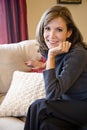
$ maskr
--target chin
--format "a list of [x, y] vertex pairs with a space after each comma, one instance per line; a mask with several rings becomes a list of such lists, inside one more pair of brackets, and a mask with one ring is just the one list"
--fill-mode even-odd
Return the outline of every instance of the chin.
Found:
[[56, 47], [58, 46], [50, 46], [49, 49], [51, 49]]

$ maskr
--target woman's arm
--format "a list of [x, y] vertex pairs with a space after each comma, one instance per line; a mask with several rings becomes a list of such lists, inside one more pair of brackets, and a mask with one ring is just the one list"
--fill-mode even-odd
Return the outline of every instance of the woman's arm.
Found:
[[44, 69], [46, 65], [46, 63], [41, 61], [35, 60], [30, 60], [26, 62], [26, 65], [30, 67], [33, 67], [31, 68], [35, 70], [36, 69]]
[[49, 69], [43, 72], [44, 76], [45, 86], [46, 91], [46, 95], [47, 99], [58, 99], [61, 95], [65, 93], [72, 87], [73, 87], [74, 84], [79, 84], [76, 82], [81, 82], [79, 81], [78, 80], [80, 76], [83, 71], [83, 69], [85, 65], [87, 58], [86, 60], [86, 56], [84, 52], [84, 51], [75, 49], [66, 55], [65, 56], [63, 59], [60, 64], [58, 64], [57, 68]]
[[59, 44], [60, 45], [51, 49], [49, 49], [48, 54], [48, 58], [46, 64], [46, 69], [50, 69], [55, 68], [55, 58], [56, 56], [61, 54], [66, 53], [69, 51], [71, 44], [70, 42], [66, 41], [64, 42], [62, 42]]

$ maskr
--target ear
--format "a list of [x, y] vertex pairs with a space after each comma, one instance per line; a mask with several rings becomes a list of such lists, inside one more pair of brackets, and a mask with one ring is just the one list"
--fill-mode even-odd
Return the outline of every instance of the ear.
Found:
[[67, 33], [67, 37], [68, 39], [71, 35], [72, 34], [72, 30], [69, 30]]

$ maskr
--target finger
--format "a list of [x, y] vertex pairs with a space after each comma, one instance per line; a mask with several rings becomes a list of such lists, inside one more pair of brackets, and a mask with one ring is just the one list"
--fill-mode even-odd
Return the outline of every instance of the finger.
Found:
[[67, 44], [65, 40], [62, 45], [62, 51], [65, 52], [67, 51]]
[[67, 41], [64, 41], [63, 44], [63, 50], [64, 52], [68, 52], [71, 45], [71, 43]]

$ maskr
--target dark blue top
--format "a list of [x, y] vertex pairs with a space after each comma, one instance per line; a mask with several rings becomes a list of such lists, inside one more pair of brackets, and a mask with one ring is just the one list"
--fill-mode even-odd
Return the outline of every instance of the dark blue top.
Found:
[[87, 50], [85, 49], [81, 46], [78, 47], [70, 50], [69, 53], [58, 56], [56, 56], [56, 68], [54, 69], [45, 70], [43, 73], [44, 77], [46, 91], [46, 95], [47, 99], [56, 99], [61, 98], [65, 100], [67, 99], [70, 100], [74, 99], [79, 100], [87, 100]]

